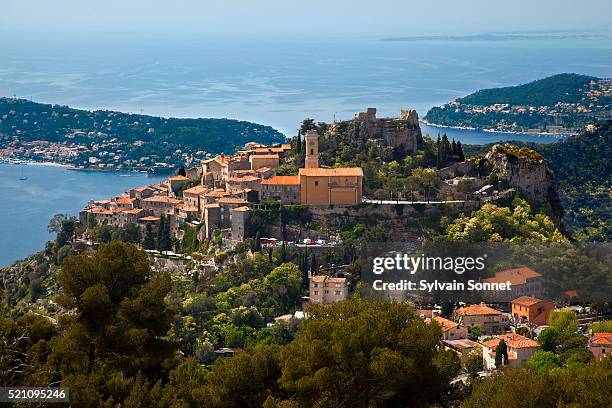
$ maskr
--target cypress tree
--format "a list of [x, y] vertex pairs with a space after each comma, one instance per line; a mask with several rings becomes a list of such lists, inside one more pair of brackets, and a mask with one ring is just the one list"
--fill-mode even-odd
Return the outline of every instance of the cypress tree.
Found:
[[150, 223], [147, 223], [145, 229], [145, 233], [143, 241], [143, 247], [146, 249], [150, 250], [155, 248], [155, 239], [152, 226]]
[[500, 340], [496, 348], [495, 360], [495, 364], [497, 368], [501, 367], [503, 363], [503, 365], [507, 365], [508, 363], [508, 357], [507, 346], [504, 340]]
[[316, 275], [318, 272], [318, 265], [316, 257], [316, 254], [313, 253], [311, 261], [311, 271], [313, 275]]
[[165, 215], [161, 214], [159, 224], [158, 226], [156, 244], [156, 249], [162, 251], [161, 244], [163, 240], [163, 235], [165, 227]]
[[457, 141], [457, 155], [460, 162], [466, 161], [465, 160], [465, 156], [463, 151], [462, 146], [460, 141]]

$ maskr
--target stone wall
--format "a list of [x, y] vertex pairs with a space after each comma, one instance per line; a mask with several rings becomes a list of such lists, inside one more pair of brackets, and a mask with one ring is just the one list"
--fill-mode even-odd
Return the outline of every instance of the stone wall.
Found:
[[370, 108], [365, 112], [359, 112], [352, 120], [337, 122], [331, 125], [329, 129], [322, 137], [331, 137], [340, 136], [353, 146], [357, 148], [373, 142], [377, 142], [384, 147], [401, 148], [405, 152], [416, 152], [418, 141], [422, 136], [417, 113], [415, 110], [401, 110], [399, 117], [395, 118], [376, 118], [376, 108]]

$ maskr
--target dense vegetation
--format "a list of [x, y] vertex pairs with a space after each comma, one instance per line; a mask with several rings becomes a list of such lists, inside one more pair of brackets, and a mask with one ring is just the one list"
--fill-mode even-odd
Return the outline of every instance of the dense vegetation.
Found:
[[581, 101], [583, 96], [581, 92], [588, 88], [590, 82], [599, 79], [591, 76], [572, 74], [558, 74], [522, 85], [499, 88], [495, 88], [480, 90], [463, 98], [459, 98], [458, 101], [463, 103], [475, 105], [508, 104], [513, 105], [554, 106], [557, 102], [566, 103], [575, 103]]
[[[517, 86], [481, 90], [442, 106], [430, 109], [424, 119], [429, 122], [447, 126], [460, 126], [507, 131], [526, 131], [535, 129], [539, 131], [553, 131], [560, 126], [569, 131], [575, 131], [585, 125], [607, 119], [612, 105], [611, 82], [584, 75], [572, 74], [559, 74], [550, 77]], [[593, 86], [590, 81], [595, 81]]]
[[612, 122], [608, 122], [598, 127], [594, 132], [583, 132], [576, 136], [568, 138], [559, 143], [533, 146], [546, 157], [549, 166], [554, 172], [558, 185], [561, 201], [565, 211], [564, 221], [578, 240], [606, 242], [612, 240], [612, 198], [611, 194], [612, 182]]
[[[271, 127], [238, 120], [203, 118], [192, 119], [156, 117], [152, 116], [101, 110], [89, 111], [71, 108], [66, 106], [43, 104], [20, 99], [0, 98], [0, 148], [17, 136], [22, 142], [43, 141], [87, 146], [89, 155], [93, 155], [93, 145], [108, 145], [109, 152], [121, 154], [123, 160], [138, 160], [143, 157], [156, 157], [160, 162], [174, 158], [178, 167], [186, 162], [183, 152], [192, 158], [198, 152], [218, 153], [235, 151], [249, 141], [271, 144], [283, 142], [286, 137]], [[74, 164], [82, 164], [80, 160], [86, 161], [87, 157], [73, 158]]]

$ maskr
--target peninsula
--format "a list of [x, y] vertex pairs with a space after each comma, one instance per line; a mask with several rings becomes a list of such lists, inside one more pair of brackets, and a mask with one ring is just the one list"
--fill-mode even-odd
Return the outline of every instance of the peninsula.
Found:
[[481, 90], [462, 98], [455, 99], [441, 106], [430, 109], [424, 119], [426, 123], [444, 126], [474, 128], [490, 131], [558, 134], [575, 134], [581, 127], [602, 122], [609, 119], [612, 106], [612, 80], [577, 74], [558, 74], [522, 85]]

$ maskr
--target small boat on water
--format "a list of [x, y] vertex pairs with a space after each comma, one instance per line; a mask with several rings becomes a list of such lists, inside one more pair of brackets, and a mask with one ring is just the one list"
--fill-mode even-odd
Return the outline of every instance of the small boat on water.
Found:
[[23, 181], [28, 179], [28, 177], [20, 177], [19, 180]]

